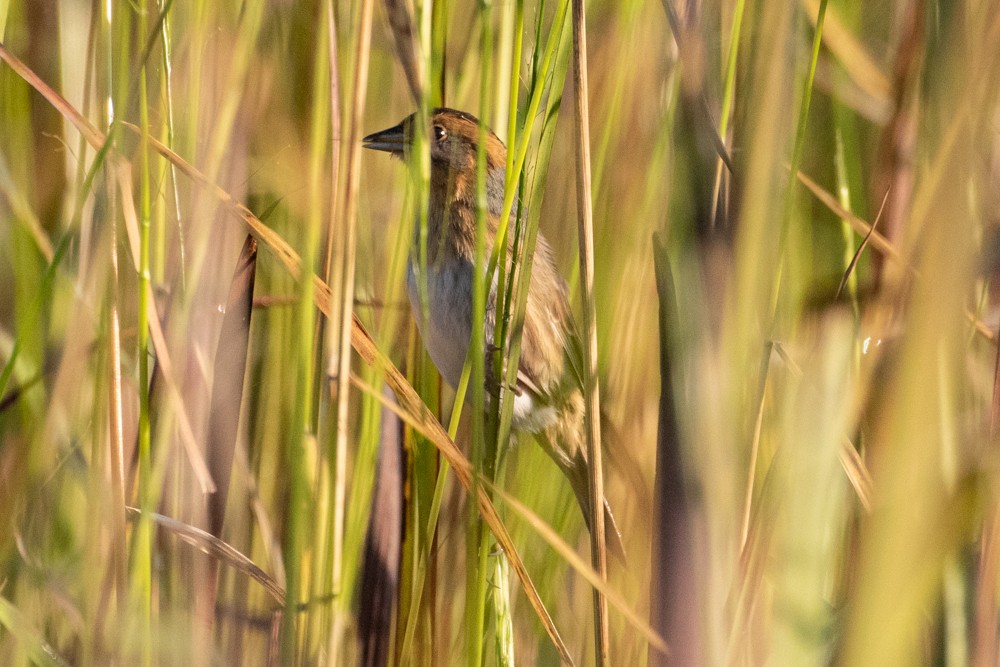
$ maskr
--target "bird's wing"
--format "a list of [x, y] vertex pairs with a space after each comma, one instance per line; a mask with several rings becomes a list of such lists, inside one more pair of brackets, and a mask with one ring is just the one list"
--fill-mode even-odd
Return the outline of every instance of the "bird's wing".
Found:
[[562, 377], [555, 382], [543, 380], [536, 376], [529, 364], [525, 364], [523, 355], [518, 370], [516, 382], [516, 390], [518, 394], [527, 394], [543, 405], [557, 405], [563, 397], [583, 387], [583, 347], [573, 319], [570, 315], [565, 321]]
[[583, 344], [573, 316], [569, 315], [567, 319], [565, 341], [565, 363], [566, 367], [564, 373], [575, 387], [583, 388], [584, 364]]

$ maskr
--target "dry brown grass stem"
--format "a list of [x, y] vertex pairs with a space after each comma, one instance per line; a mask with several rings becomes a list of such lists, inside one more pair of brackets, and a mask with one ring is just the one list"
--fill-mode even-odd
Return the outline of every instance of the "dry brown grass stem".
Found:
[[[576, 182], [579, 246], [579, 257], [583, 307], [582, 335], [585, 412], [585, 431], [589, 465], [590, 501], [590, 527], [592, 562], [603, 583], [607, 581], [607, 550], [605, 530], [603, 473], [600, 426], [600, 397], [597, 376], [597, 361], [598, 351], [594, 280], [593, 214], [591, 196], [591, 171], [585, 9], [583, 0], [572, 0], [573, 39], [573, 71], [576, 142]], [[595, 658], [597, 664], [608, 665], [610, 655], [608, 609], [605, 594], [598, 586], [594, 588]]]
[[[169, 517], [150, 512], [150, 517], [155, 524], [175, 535], [183, 541], [211, 557], [218, 562], [223, 563], [260, 583], [265, 590], [275, 601], [278, 607], [283, 606], [285, 601], [285, 592], [281, 585], [246, 556], [224, 541], [201, 529]], [[137, 519], [141, 512], [138, 508], [125, 507], [130, 518]]]

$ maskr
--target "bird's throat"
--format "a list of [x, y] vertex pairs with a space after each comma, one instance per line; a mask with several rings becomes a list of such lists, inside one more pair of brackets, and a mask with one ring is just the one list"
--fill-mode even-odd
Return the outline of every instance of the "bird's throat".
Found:
[[[479, 212], [475, 169], [451, 170], [442, 165], [433, 165], [430, 187], [426, 239], [427, 262], [433, 264], [456, 257], [472, 262], [476, 256], [476, 240]], [[485, 249], [487, 256], [492, 250], [498, 228], [498, 221], [502, 212], [504, 192], [504, 171], [502, 167], [492, 167], [486, 179]], [[415, 248], [419, 249], [422, 244], [419, 224], [415, 230]]]

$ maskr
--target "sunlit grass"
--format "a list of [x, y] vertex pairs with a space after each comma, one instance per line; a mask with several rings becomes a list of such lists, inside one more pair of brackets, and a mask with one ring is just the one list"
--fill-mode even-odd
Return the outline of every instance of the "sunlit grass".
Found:
[[[485, 400], [483, 356], [469, 357], [469, 394], [445, 387], [422, 349], [404, 292], [405, 263], [426, 202], [429, 164], [421, 148], [407, 164], [360, 152], [358, 138], [439, 103], [479, 114], [508, 143], [506, 210], [520, 197], [522, 225], [508, 230], [529, 254], [489, 257], [504, 280], [528, 259], [538, 231], [551, 241], [581, 322], [574, 122], [568, 0], [491, 3], [396, 1], [44, 3], [0, 2], [0, 393], [0, 664], [357, 664], [366, 653], [365, 628], [373, 627], [392, 664], [552, 664], [561, 644], [578, 665], [595, 661], [589, 538], [567, 482], [530, 437], [509, 437], [510, 405]], [[1000, 557], [996, 467], [996, 255], [1000, 9], [985, 0], [954, 3], [723, 0], [686, 15], [680, 2], [591, 2], [587, 8], [595, 290], [606, 492], [622, 530], [629, 559], [609, 564], [610, 664], [660, 664], [639, 619], [648, 617], [676, 660], [716, 664], [995, 664], [1000, 651], [996, 586]], [[208, 476], [224, 473], [208, 455], [210, 410], [225, 383], [215, 376], [218, 351], [248, 349], [233, 461], [221, 462], [230, 485], [219, 543], [209, 536]], [[372, 511], [378, 455], [395, 409], [405, 422], [401, 526]], [[249, 229], [259, 241], [253, 309], [245, 340], [219, 339], [237, 259]], [[401, 540], [383, 591], [363, 590], [374, 562], [364, 545], [379, 524]], [[656, 469], [662, 385], [675, 416], [676, 469]], [[652, 234], [674, 281], [668, 331], [660, 332]], [[499, 304], [516, 319], [526, 298], [524, 273]], [[359, 611], [379, 594], [390, 604], [384, 626]], [[520, 353], [514, 325], [490, 341]], [[672, 551], [650, 549], [660, 534], [681, 535]], [[415, 404], [389, 361], [401, 368], [424, 402]], [[710, 136], [716, 131], [735, 169], [730, 174]], [[679, 11], [679, 47], [663, 9]], [[385, 384], [402, 396], [395, 407], [385, 405]], [[559, 556], [558, 535], [582, 558]], [[662, 379], [660, 337], [671, 352]], [[542, 531], [514, 497], [551, 528]]]

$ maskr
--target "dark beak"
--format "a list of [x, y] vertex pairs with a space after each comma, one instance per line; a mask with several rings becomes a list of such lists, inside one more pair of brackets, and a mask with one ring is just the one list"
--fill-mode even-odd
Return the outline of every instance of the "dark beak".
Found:
[[392, 127], [369, 135], [363, 138], [363, 148], [388, 152], [395, 154], [403, 154], [406, 144], [406, 138], [404, 128], [402, 123]]

